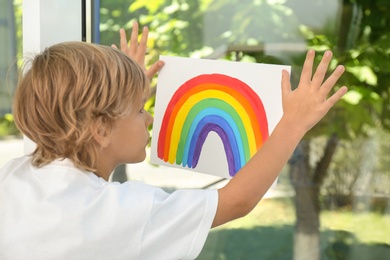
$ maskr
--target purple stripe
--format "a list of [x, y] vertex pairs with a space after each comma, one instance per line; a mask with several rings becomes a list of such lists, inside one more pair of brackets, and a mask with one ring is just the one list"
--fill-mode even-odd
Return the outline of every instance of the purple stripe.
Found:
[[229, 172], [229, 175], [233, 177], [235, 175], [236, 171], [234, 165], [234, 158], [232, 149], [228, 140], [228, 137], [223, 128], [213, 123], [207, 123], [202, 129], [196, 144], [194, 151], [194, 156], [192, 162], [192, 168], [195, 168], [197, 166], [202, 148], [203, 145], [210, 131], [213, 131], [217, 133], [221, 139], [224, 146], [225, 151], [227, 159]]

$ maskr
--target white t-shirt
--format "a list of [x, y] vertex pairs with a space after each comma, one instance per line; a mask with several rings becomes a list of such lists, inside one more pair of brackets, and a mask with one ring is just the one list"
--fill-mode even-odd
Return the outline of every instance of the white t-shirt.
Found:
[[51, 259], [84, 259], [140, 259], [144, 260], [155, 259], [194, 259], [200, 253], [208, 234], [216, 212], [218, 197], [216, 190], [179, 190], [169, 194], [158, 188], [138, 182], [131, 181], [121, 184], [108, 182], [92, 173], [75, 168], [70, 160], [57, 160], [46, 166], [38, 169], [31, 165], [31, 158], [26, 156], [9, 161], [0, 171], [0, 260]]

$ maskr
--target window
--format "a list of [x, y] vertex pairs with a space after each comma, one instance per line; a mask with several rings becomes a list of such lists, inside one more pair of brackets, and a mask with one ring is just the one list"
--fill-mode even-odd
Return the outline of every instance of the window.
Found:
[[[161, 54], [178, 56], [292, 65], [292, 84], [296, 86], [307, 48], [314, 48], [319, 56], [328, 48], [334, 52], [333, 69], [339, 64], [346, 66], [346, 72], [340, 81], [340, 85], [346, 85], [351, 89], [344, 99], [302, 141], [281, 174], [277, 184], [248, 216], [212, 230], [199, 259], [387, 259], [390, 254], [390, 161], [390, 77], [390, 2], [378, 0], [206, 0], [193, 1], [189, 0], [94, 0], [93, 5], [92, 41], [107, 45], [119, 42], [119, 29], [123, 27], [129, 32], [134, 20], [150, 28], [148, 63], [153, 63]], [[0, 117], [11, 111], [11, 100], [8, 90], [12, 93], [15, 82], [13, 63], [21, 50], [21, 0], [3, 1], [0, 10], [0, 37], [2, 58], [0, 62]], [[113, 176], [114, 180], [139, 180], [162, 187], [169, 191], [180, 188], [218, 188], [228, 181], [211, 176], [154, 166], [147, 161], [141, 164], [119, 167]], [[4, 79], [7, 72], [12, 86], [8, 89]], [[153, 113], [153, 98], [149, 110]]]
[[[237, 60], [244, 62], [255, 62], [293, 65], [292, 81], [296, 84], [307, 48], [314, 48], [319, 55], [329, 48], [334, 52], [333, 68], [340, 63], [348, 67], [341, 83], [350, 87], [351, 91], [341, 103], [303, 141], [280, 176], [278, 184], [249, 216], [225, 225], [212, 231], [199, 259], [320, 259], [371, 259], [389, 254], [390, 209], [389, 198], [390, 164], [385, 157], [389, 148], [389, 134], [376, 126], [379, 120], [386, 128], [385, 117], [371, 110], [385, 100], [380, 98], [381, 90], [389, 94], [389, 78], [381, 82], [386, 86], [378, 86], [384, 64], [389, 67], [389, 45], [385, 46], [389, 38], [389, 29], [383, 31], [389, 16], [379, 15], [384, 9], [389, 11], [389, 5], [376, 0], [377, 6], [365, 4], [361, 1], [318, 0], [312, 1], [298, 0], [234, 1], [110, 1], [101, 0], [100, 16], [100, 40], [104, 44], [118, 43], [118, 30], [122, 27], [129, 31], [134, 19], [150, 28], [150, 61], [155, 61], [160, 54], [203, 58]], [[138, 179], [171, 189], [183, 187], [204, 187], [216, 182], [221, 185], [227, 182], [196, 174], [184, 176], [169, 168], [167, 175], [160, 175], [163, 170], [145, 164], [141, 166], [127, 166], [129, 179]], [[386, 53], [384, 58], [379, 58], [379, 53]], [[375, 31], [380, 29], [382, 36]], [[372, 95], [368, 99], [364, 95]]]

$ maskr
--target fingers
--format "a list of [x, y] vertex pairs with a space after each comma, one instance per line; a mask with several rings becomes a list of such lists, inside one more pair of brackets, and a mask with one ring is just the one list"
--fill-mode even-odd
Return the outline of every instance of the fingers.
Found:
[[322, 59], [315, 72], [312, 81], [312, 85], [313, 83], [315, 87], [316, 86], [320, 87], [325, 77], [328, 67], [333, 55], [331, 51], [326, 51], [323, 56]]
[[138, 45], [136, 56], [136, 59], [141, 61], [144, 62], [144, 58], [146, 53], [147, 46], [148, 32], [148, 28], [145, 26], [143, 29], [142, 35], [140, 41]]
[[128, 46], [126, 34], [125, 30], [121, 28], [119, 32], [120, 34], [120, 48], [121, 50], [129, 55], [130, 55], [129, 51], [128, 50]]
[[314, 74], [312, 80], [311, 78], [315, 54], [313, 50], [309, 50], [306, 57], [302, 70], [300, 82], [297, 88], [292, 92], [289, 80], [289, 75], [287, 71], [283, 71], [282, 78], [282, 101], [284, 116], [288, 120], [295, 118], [299, 121], [299, 125], [306, 131], [312, 128], [342, 97], [347, 92], [347, 88], [345, 86], [341, 88], [328, 98], [327, 97], [334, 86], [345, 70], [343, 66], [338, 66], [324, 82], [325, 76], [333, 54], [329, 51], [325, 52], [323, 57]]
[[333, 55], [331, 51], [326, 51], [323, 56], [320, 63], [315, 71], [312, 77], [313, 70], [313, 66], [315, 55], [315, 50], [309, 50], [306, 57], [301, 75], [300, 84], [298, 85], [310, 86], [314, 89], [319, 89], [325, 97], [329, 93], [331, 89], [343, 73], [345, 68], [342, 66], [337, 67], [335, 71], [331, 75], [325, 82], [323, 82], [325, 78], [330, 63]]
[[290, 75], [288, 71], [284, 70], [282, 72], [282, 82], [281, 80], [282, 88], [282, 94], [287, 94], [291, 92], [292, 91], [291, 86], [290, 79]]
[[133, 25], [131, 35], [130, 42], [130, 46], [129, 51], [130, 49], [130, 54], [133, 55], [137, 52], [138, 42], [138, 24], [137, 22], [133, 22]]
[[311, 83], [312, 72], [314, 59], [315, 55], [315, 51], [311, 49], [311, 50], [308, 51], [306, 57], [303, 67], [301, 75], [300, 82], [301, 83], [308, 85]]
[[[126, 34], [125, 30], [121, 28], [119, 32], [120, 34], [120, 47], [121, 51], [125, 52], [128, 56], [134, 59], [141, 67], [144, 71], [146, 75], [151, 80], [155, 74], [156, 75], [159, 70], [163, 67], [164, 63], [163, 61], [157, 61], [148, 69], [145, 68], [145, 56], [147, 48], [148, 33], [149, 33], [148, 29], [145, 25], [142, 32], [140, 41], [138, 43], [138, 30], [139, 26], [137, 22], [134, 22], [133, 25], [129, 42], [127, 40]], [[117, 45], [113, 44], [110, 46], [117, 49]]]
[[[139, 43], [138, 40], [138, 28], [139, 26], [137, 22], [134, 22], [133, 25], [131, 33], [130, 39], [128, 42], [125, 30], [122, 27], [119, 31], [120, 35], [120, 49], [137, 62], [141, 67], [145, 69], [145, 65], [144, 65], [147, 46], [148, 34], [148, 28], [145, 26], [142, 33], [141, 38]], [[118, 47], [114, 44], [110, 47], [116, 48]]]
[[144, 28], [144, 33], [146, 30], [146, 36], [143, 32], [142, 36], [141, 41], [142, 42], [138, 43], [138, 23], [134, 21], [133, 25], [129, 42], [127, 40], [126, 32], [122, 27], [119, 32], [120, 34], [120, 47], [122, 51], [126, 53], [131, 57], [135, 59], [143, 59], [139, 61], [143, 61], [144, 55], [145, 55], [147, 38], [148, 36], [147, 29]]
[[340, 65], [333, 71], [333, 72], [326, 81], [322, 84], [321, 89], [320, 89], [324, 96], [326, 96], [334, 86], [345, 70], [344, 66]]
[[329, 109], [337, 103], [348, 90], [347, 87], [343, 86], [335, 93], [325, 101], [326, 104], [328, 108]]
[[156, 62], [146, 71], [145, 72], [146, 76], [150, 79], [152, 79], [154, 75], [156, 75], [158, 71], [160, 71], [163, 66], [164, 66], [164, 62], [160, 60]]

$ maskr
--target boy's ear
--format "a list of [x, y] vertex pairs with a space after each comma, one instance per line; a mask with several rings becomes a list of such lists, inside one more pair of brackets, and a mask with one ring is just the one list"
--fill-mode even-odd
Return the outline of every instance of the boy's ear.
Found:
[[107, 124], [103, 117], [99, 117], [92, 123], [91, 128], [91, 132], [94, 139], [99, 145], [103, 148], [107, 147], [110, 142], [110, 129]]

